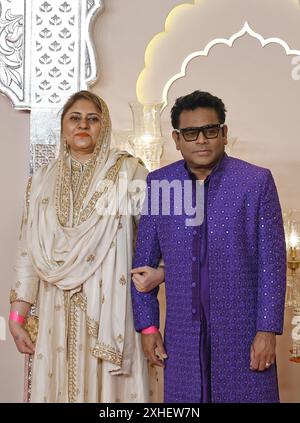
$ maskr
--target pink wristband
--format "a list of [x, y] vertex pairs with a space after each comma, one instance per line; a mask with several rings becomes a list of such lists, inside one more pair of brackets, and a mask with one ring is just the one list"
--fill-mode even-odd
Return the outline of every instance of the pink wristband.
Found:
[[25, 319], [26, 318], [17, 311], [13, 311], [15, 312], [10, 312], [9, 316], [9, 320], [19, 322], [17, 323], [23, 324], [25, 320]]
[[142, 334], [151, 334], [156, 333], [158, 332], [158, 328], [155, 326], [151, 326], [147, 328], [146, 328], [141, 331]]

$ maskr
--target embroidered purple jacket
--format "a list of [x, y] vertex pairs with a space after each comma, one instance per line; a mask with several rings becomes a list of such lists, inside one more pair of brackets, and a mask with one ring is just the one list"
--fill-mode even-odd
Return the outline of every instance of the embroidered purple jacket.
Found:
[[[284, 310], [286, 267], [285, 242], [281, 211], [276, 188], [270, 171], [226, 155], [210, 179], [207, 201], [207, 244], [208, 252], [211, 352], [211, 402], [279, 402], [276, 367], [272, 366], [265, 372], [254, 372], [249, 369], [251, 344], [257, 331], [282, 333]], [[166, 306], [165, 346], [168, 355], [165, 371], [165, 402], [199, 402], [201, 377], [199, 348], [201, 328], [198, 293], [200, 280], [199, 257], [199, 227], [186, 227], [186, 214], [164, 216], [161, 212], [158, 216], [143, 215], [140, 220], [134, 266], [157, 266], [161, 255], [165, 262]], [[137, 292], [132, 283], [132, 297], [136, 331], [152, 325], [159, 326], [159, 308], [156, 289], [147, 294]], [[148, 174], [148, 203], [151, 204], [150, 180], [189, 180], [190, 176], [182, 160]]]

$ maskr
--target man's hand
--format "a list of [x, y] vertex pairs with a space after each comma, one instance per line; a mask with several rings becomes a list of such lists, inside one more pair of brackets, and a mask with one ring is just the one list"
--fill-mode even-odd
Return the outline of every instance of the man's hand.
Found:
[[254, 371], [258, 370], [259, 371], [263, 371], [269, 368], [275, 361], [276, 336], [275, 333], [267, 332], [257, 332], [252, 344], [250, 354], [250, 369]]
[[148, 266], [139, 267], [131, 270], [133, 276], [132, 278], [136, 288], [139, 292], [143, 292], [145, 293], [151, 291], [164, 281], [165, 274], [163, 267], [153, 268]]
[[9, 328], [12, 335], [14, 339], [16, 345], [19, 352], [26, 354], [33, 354], [34, 352], [34, 345], [25, 329], [18, 323], [13, 321], [9, 321]]
[[142, 345], [144, 353], [151, 363], [155, 365], [160, 367], [164, 367], [164, 361], [167, 357], [166, 351], [165, 351], [162, 338], [160, 332], [149, 334], [142, 334]]

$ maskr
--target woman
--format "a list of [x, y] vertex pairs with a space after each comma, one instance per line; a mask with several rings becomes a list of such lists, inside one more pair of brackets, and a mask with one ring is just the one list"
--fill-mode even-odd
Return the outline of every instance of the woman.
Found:
[[[131, 215], [121, 215], [119, 200], [114, 213], [103, 213], [122, 177], [126, 176], [128, 182], [145, 179], [147, 171], [136, 159], [123, 152], [109, 149], [111, 132], [109, 113], [104, 101], [88, 91], [82, 91], [73, 95], [64, 106], [61, 118], [62, 139], [59, 157], [36, 172], [28, 185], [17, 258], [17, 281], [11, 292], [10, 329], [18, 349], [22, 353], [33, 354], [31, 382], [31, 402], [148, 402], [147, 364], [141, 350], [139, 334], [135, 333], [133, 325], [130, 292], [130, 273], [132, 254], [134, 221]], [[24, 328], [25, 317], [34, 303], [39, 324], [35, 346]], [[139, 193], [126, 191], [125, 202], [128, 206], [141, 203], [142, 189]], [[155, 272], [156, 278], [161, 277], [161, 273]]]

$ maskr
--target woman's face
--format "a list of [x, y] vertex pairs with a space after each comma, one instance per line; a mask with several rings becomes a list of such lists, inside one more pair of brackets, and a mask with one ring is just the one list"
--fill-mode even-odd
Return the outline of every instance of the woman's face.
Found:
[[101, 113], [94, 103], [85, 99], [81, 99], [76, 101], [70, 109], [66, 113], [63, 119], [62, 126], [62, 134], [70, 148], [71, 152], [87, 154], [91, 154], [94, 150], [96, 142], [99, 137], [101, 128]]

